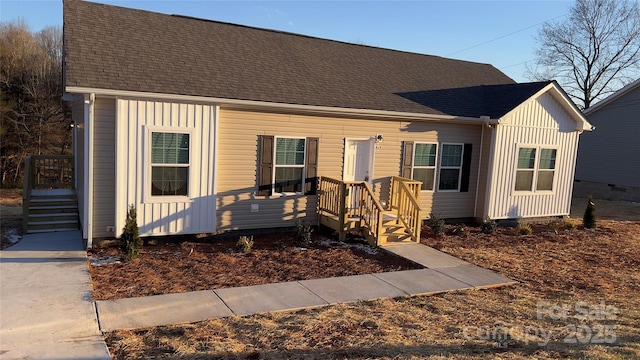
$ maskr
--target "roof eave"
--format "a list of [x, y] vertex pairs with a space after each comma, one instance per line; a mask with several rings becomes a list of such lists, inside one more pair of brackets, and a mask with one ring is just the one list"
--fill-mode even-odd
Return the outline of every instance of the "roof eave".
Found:
[[603, 108], [620, 97], [634, 90], [635, 88], [640, 87], [640, 79], [637, 80], [625, 86], [594, 105], [584, 110], [584, 114], [588, 115], [599, 110]]
[[98, 96], [111, 97], [141, 98], [150, 99], [208, 103], [237, 109], [258, 110], [274, 110], [301, 113], [357, 117], [376, 118], [394, 120], [408, 120], [464, 123], [480, 125], [487, 124], [497, 124], [499, 120], [483, 116], [478, 118], [461, 116], [383, 110], [346, 108], [326, 106], [291, 104], [261, 101], [221, 98], [201, 96], [184, 95], [157, 93], [83, 87], [67, 86], [62, 99], [70, 99], [69, 94], [94, 94]]

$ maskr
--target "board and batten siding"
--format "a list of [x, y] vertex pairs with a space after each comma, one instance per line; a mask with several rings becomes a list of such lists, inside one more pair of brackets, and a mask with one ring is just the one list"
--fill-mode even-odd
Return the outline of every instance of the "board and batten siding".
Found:
[[[492, 178], [487, 218], [496, 219], [508, 219], [534, 217], [561, 216], [569, 214], [579, 134], [575, 123], [570, 116], [548, 92], [526, 102], [507, 115], [496, 128]], [[515, 192], [515, 180], [517, 165], [518, 147], [536, 147], [557, 148], [553, 190], [549, 192]]]
[[101, 238], [114, 237], [114, 232], [106, 229], [115, 225], [115, 115], [116, 103], [114, 99], [106, 98], [96, 98], [94, 106], [94, 116], [93, 187], [93, 238]]
[[[214, 165], [216, 106], [193, 103], [184, 103], [130, 99], [118, 99], [117, 103], [116, 176], [116, 233], [118, 237], [124, 224], [128, 207], [131, 203], [137, 207], [137, 218], [141, 236], [210, 233], [215, 231]], [[150, 157], [151, 147], [149, 143], [151, 131], [190, 133], [188, 189], [188, 197], [167, 197], [150, 195]]]
[[318, 175], [342, 180], [345, 139], [372, 139], [378, 134], [384, 135], [384, 141], [375, 145], [372, 181], [374, 190], [383, 201], [388, 201], [390, 177], [399, 175], [403, 141], [473, 143], [473, 150], [469, 192], [421, 192], [421, 202], [424, 218], [432, 211], [444, 217], [473, 217], [480, 152], [481, 125], [467, 125], [432, 122], [417, 122], [389, 120], [355, 119], [293, 114], [282, 114], [236, 110], [222, 107], [220, 111], [218, 145], [217, 210], [218, 231], [294, 226], [296, 218], [316, 222], [317, 195], [256, 196], [258, 159], [258, 135], [267, 135], [290, 137], [319, 137], [318, 164]]
[[580, 140], [576, 173], [576, 179], [587, 181], [620, 186], [640, 187], [640, 85], [634, 89], [605, 105], [601, 108], [587, 114], [588, 120], [596, 129], [592, 132], [583, 134]]
[[84, 95], [75, 95], [71, 104], [72, 118], [74, 125], [74, 152], [76, 187], [76, 191], [78, 203], [78, 211], [81, 229], [83, 234], [83, 238], [86, 239], [88, 230], [87, 227], [88, 223], [85, 217], [85, 190], [86, 186], [84, 176], [84, 167], [85, 156], [84, 152], [85, 136], [85, 131], [84, 120], [85, 114]]

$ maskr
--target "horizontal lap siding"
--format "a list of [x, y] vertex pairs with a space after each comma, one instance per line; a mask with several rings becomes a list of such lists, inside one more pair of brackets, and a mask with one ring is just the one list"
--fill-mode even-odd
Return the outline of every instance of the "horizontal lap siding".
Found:
[[[135, 204], [138, 212], [138, 223], [141, 235], [194, 234], [211, 232], [215, 231], [215, 197], [213, 192], [214, 144], [214, 122], [215, 106], [207, 105], [121, 99], [118, 103], [119, 134], [118, 143], [118, 176], [119, 192], [117, 220], [119, 229], [123, 226], [128, 204]], [[144, 160], [150, 153], [150, 146], [148, 142], [149, 131], [176, 132], [184, 131], [190, 133], [189, 198], [184, 200], [150, 196], [150, 163]]]
[[640, 160], [638, 156], [640, 152], [640, 86], [587, 116], [589, 121], [596, 129], [592, 132], [586, 132], [581, 136], [580, 141], [576, 174], [576, 179], [581, 180], [626, 186], [640, 187]]
[[[504, 120], [502, 125], [498, 125], [496, 143], [493, 180], [491, 190], [491, 197], [489, 217], [495, 219], [554, 216], [565, 215], [569, 214], [578, 138], [578, 132], [574, 130], [575, 126], [570, 117], [550, 94], [543, 95], [524, 104], [519, 109]], [[524, 193], [514, 191], [518, 145], [548, 146], [557, 149], [554, 182], [554, 189], [551, 194], [543, 193]]]
[[107, 226], [115, 226], [115, 100], [109, 99], [97, 98], [95, 102], [94, 111], [94, 141], [93, 190], [93, 237], [98, 238], [112, 237], [116, 234], [112, 232], [107, 232]]
[[[400, 174], [400, 160], [403, 141], [431, 141], [469, 143], [473, 144], [470, 190], [466, 193], [437, 193], [423, 192], [421, 198], [425, 218], [432, 210], [446, 217], [473, 217], [480, 144], [481, 126], [391, 121], [335, 118], [298, 115], [263, 113], [234, 110], [222, 108], [220, 112], [219, 134], [218, 183], [218, 230], [250, 229], [292, 226], [297, 217], [315, 221], [317, 196], [264, 197], [256, 195], [258, 135], [266, 135], [319, 138], [318, 175], [342, 180], [344, 144], [345, 138], [368, 139], [380, 134], [384, 135], [384, 141], [376, 146], [374, 158], [373, 180], [374, 191], [384, 200], [388, 200], [389, 178]], [[251, 212], [251, 204], [259, 205], [259, 212]]]

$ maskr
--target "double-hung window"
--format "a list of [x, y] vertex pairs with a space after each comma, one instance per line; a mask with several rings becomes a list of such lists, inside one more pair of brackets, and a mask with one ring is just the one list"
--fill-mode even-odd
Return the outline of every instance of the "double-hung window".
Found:
[[412, 179], [417, 180], [422, 182], [421, 190], [433, 191], [434, 187], [436, 168], [437, 148], [437, 144], [433, 143], [415, 143], [414, 150], [414, 155], [412, 173]]
[[305, 138], [276, 138], [275, 151], [275, 167], [273, 185], [274, 183], [274, 192], [279, 193], [301, 193], [304, 181], [305, 155]]
[[190, 136], [186, 133], [162, 132], [151, 132], [151, 196], [188, 196], [189, 168]]
[[463, 153], [464, 144], [443, 144], [441, 150], [441, 156], [438, 191], [460, 191], [460, 182], [462, 173]]
[[525, 147], [518, 148], [518, 156], [515, 185], [515, 191], [552, 191], [555, 172], [555, 166], [557, 150], [549, 148]]
[[318, 147], [319, 139], [312, 137], [303, 138], [289, 137], [279, 137], [271, 135], [258, 135], [258, 144], [257, 196], [269, 196], [275, 194], [303, 194], [311, 195], [316, 193], [317, 185]]

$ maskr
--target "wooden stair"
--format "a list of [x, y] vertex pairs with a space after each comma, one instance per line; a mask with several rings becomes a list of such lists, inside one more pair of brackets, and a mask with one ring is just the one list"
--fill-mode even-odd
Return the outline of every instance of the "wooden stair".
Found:
[[25, 220], [24, 233], [35, 233], [78, 230], [79, 226], [77, 196], [74, 190], [64, 189], [59, 189], [45, 190], [35, 189], [31, 191], [27, 206], [28, 210]]
[[391, 211], [385, 211], [383, 214], [383, 219], [382, 226], [383, 232], [378, 236], [379, 245], [382, 245], [390, 243], [408, 242], [412, 242], [411, 236], [404, 225], [399, 222], [395, 213]]

